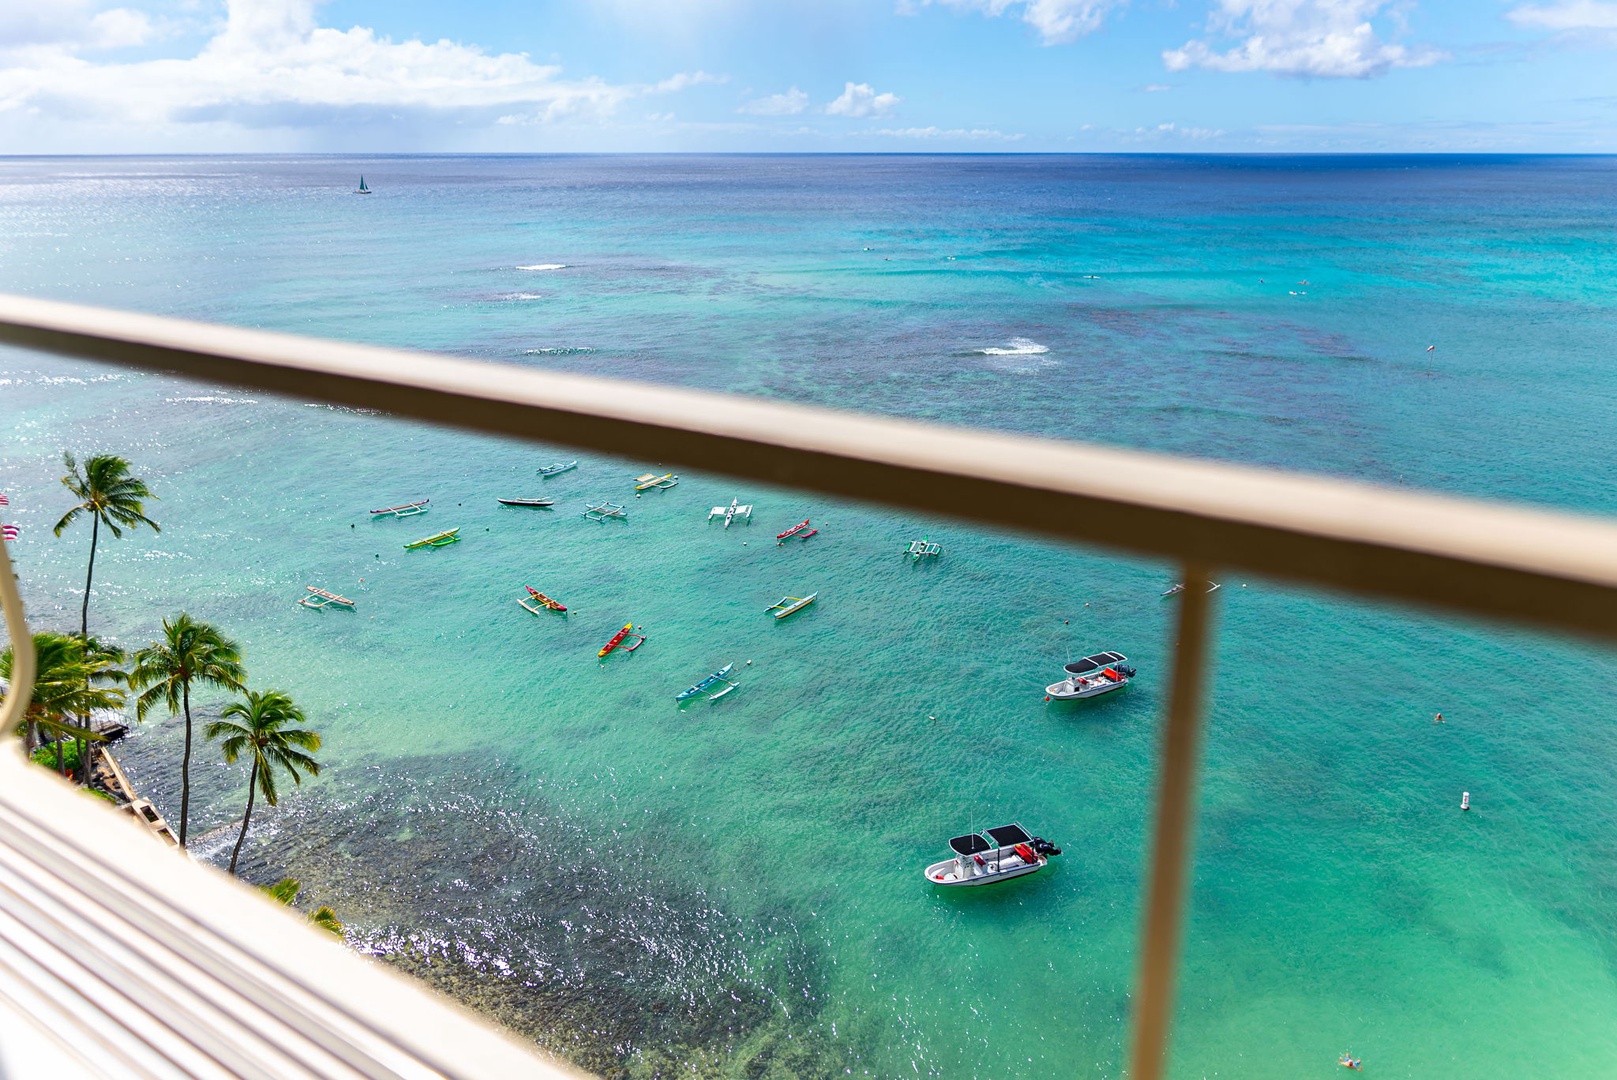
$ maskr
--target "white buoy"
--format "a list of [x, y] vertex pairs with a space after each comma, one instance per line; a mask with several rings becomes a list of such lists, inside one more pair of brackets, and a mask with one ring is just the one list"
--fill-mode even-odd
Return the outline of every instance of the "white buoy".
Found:
[[1462, 798], [1460, 808], [1464, 811], [1468, 811], [1470, 807], [1469, 791], [1462, 792]]

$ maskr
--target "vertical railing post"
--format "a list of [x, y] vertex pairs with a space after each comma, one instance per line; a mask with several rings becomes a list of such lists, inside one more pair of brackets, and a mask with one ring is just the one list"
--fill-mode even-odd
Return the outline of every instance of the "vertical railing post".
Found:
[[0, 737], [11, 734], [21, 722], [32, 695], [35, 678], [35, 656], [32, 638], [25, 621], [23, 606], [4, 540], [0, 538], [0, 603], [13, 654], [11, 674], [5, 698], [0, 705]]
[[1130, 1080], [1159, 1080], [1164, 1073], [1189, 869], [1195, 792], [1204, 708], [1211, 608], [1209, 569], [1188, 564], [1184, 567], [1167, 723], [1161, 748], [1148, 890], [1141, 934]]

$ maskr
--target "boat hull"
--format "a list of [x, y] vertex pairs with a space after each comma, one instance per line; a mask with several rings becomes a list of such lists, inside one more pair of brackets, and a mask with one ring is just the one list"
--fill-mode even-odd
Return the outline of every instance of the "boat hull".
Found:
[[1096, 697], [1126, 687], [1129, 681], [1127, 678], [1120, 681], [1106, 680], [1074, 680], [1070, 679], [1046, 686], [1046, 693], [1053, 700], [1076, 700]]
[[992, 884], [1035, 873], [1048, 865], [1048, 858], [1040, 855], [1037, 862], [1031, 864], [1023, 862], [1019, 856], [1007, 855], [999, 861], [1000, 869], [996, 870], [978, 866], [979, 874], [960, 877], [958, 860], [953, 858], [928, 866], [924, 872], [929, 882], [936, 886], [948, 888], [963, 888]]

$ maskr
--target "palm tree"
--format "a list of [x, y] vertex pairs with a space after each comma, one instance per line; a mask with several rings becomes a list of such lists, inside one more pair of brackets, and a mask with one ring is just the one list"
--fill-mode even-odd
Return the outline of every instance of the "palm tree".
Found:
[[[89, 680], [89, 685], [99, 682], [113, 686], [128, 683], [129, 673], [123, 668], [126, 658], [125, 651], [114, 645], [101, 643], [97, 638], [81, 639], [86, 661], [95, 669]], [[94, 742], [80, 735], [77, 739], [80, 766], [77, 779], [80, 784], [88, 785], [90, 781]], [[89, 730], [90, 713], [79, 713], [81, 728]], [[117, 704], [121, 707], [125, 699], [125, 691], [117, 690]], [[60, 750], [58, 751], [58, 768], [61, 772]]]
[[[102, 735], [70, 721], [71, 717], [89, 715], [93, 710], [120, 707], [125, 699], [125, 692], [117, 687], [94, 685], [98, 681], [110, 681], [114, 677], [110, 672], [113, 662], [105, 651], [90, 652], [80, 637], [41, 631], [33, 636], [36, 659], [36, 678], [23, 723], [26, 749], [31, 753], [38, 744], [40, 731], [62, 738], [71, 737], [100, 742]], [[8, 646], [0, 656], [0, 678], [10, 680], [13, 667], [13, 652]], [[62, 762], [60, 741], [58, 747], [58, 769]]]
[[116, 539], [122, 536], [121, 526], [131, 528], [145, 525], [160, 533], [159, 525], [144, 515], [142, 499], [155, 498], [142, 480], [129, 474], [130, 463], [126, 459], [110, 455], [97, 455], [86, 460], [81, 471], [72, 454], [64, 453], [64, 462], [70, 473], [60, 480], [81, 502], [66, 513], [53, 530], [57, 537], [82, 514], [89, 513], [92, 521], [92, 540], [81, 617], [81, 637], [88, 638], [87, 621], [93, 571], [100, 527], [105, 524]]
[[234, 701], [221, 711], [221, 720], [206, 725], [205, 734], [208, 739], [222, 739], [221, 749], [226, 763], [233, 763], [245, 753], [252, 756], [248, 785], [248, 797], [241, 830], [231, 856], [229, 871], [234, 874], [242, 845], [248, 830], [256, 793], [262, 793], [268, 805], [278, 805], [275, 775], [277, 768], [284, 769], [297, 784], [301, 784], [300, 769], [311, 775], [318, 775], [321, 766], [306, 751], [319, 750], [322, 740], [316, 732], [286, 725], [307, 722], [304, 714], [285, 692], [273, 690], [260, 692], [248, 691], [245, 702]]
[[[308, 922], [340, 938], [344, 936], [344, 930], [333, 909], [329, 906], [321, 905], [307, 915]], [[273, 885], [260, 886], [260, 889], [279, 902], [292, 907], [301, 887], [300, 882], [292, 878], [284, 878]]]
[[186, 846], [190, 789], [189, 776], [193, 729], [189, 694], [194, 683], [236, 692], [244, 690], [246, 677], [238, 645], [209, 624], [195, 621], [184, 611], [171, 620], [164, 620], [162, 639], [136, 652], [129, 680], [132, 689], [142, 691], [136, 701], [137, 719], [143, 721], [148, 711], [161, 702], [173, 714], [184, 712], [185, 740], [182, 761], [182, 797], [179, 821], [179, 842], [182, 849]]

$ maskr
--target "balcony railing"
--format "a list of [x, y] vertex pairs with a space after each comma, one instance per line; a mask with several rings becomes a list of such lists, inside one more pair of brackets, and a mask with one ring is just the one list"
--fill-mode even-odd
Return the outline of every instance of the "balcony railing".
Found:
[[[1216, 571], [1243, 569], [1302, 585], [1603, 639], [1617, 638], [1617, 525], [1595, 519], [1277, 472], [670, 388], [540, 371], [13, 297], [0, 297], [0, 343], [394, 414], [467, 429], [654, 460], [1172, 560], [1184, 571], [1171, 690], [1161, 750], [1133, 1024], [1130, 1077], [1155, 1080], [1163, 1074], [1186, 894], [1213, 597], [1197, 586]], [[184, 861], [133, 846], [95, 807], [74, 805], [74, 827], [51, 834], [75, 845], [80, 862], [66, 862], [30, 839], [68, 798], [46, 777], [17, 777], [8, 758], [0, 796], [0, 1002], [47, 1011], [85, 999], [79, 969], [37, 954], [47, 943], [25, 934], [35, 901], [13, 884], [13, 875], [32, 875], [38, 889], [80, 889], [107, 906], [131, 891], [145, 896], [164, 932], [139, 947], [124, 939], [145, 931], [134, 922], [63, 924], [65, 936], [103, 934], [109, 949], [143, 948], [178, 960], [161, 974], [181, 1002], [216, 992], [251, 996], [265, 1015], [260, 1026], [243, 1025], [229, 1009], [173, 1011], [163, 996], [125, 1007], [126, 1029], [164, 1032], [164, 1040], [142, 1042], [150, 1075], [494, 1076], [557, 1068], [531, 1058], [525, 1072], [498, 1055], [521, 1053], [509, 1040], [477, 1044], [451, 1025], [442, 1041], [425, 1035], [419, 1011], [440, 1006], [353, 958], [277, 925], [274, 948], [232, 943], [219, 926], [264, 918], [246, 893]], [[183, 1062], [213, 1046], [239, 1047], [333, 996], [344, 1002], [343, 1023], [320, 1028], [312, 1043], [324, 1056], [302, 1074], [248, 1067], [252, 1059], [220, 1053], [212, 1073], [186, 1072]], [[29, 641], [2, 544], [0, 586], [12, 641]], [[21, 664], [3, 719], [14, 723], [29, 681]], [[195, 916], [195, 886], [220, 925]], [[298, 969], [318, 953], [318, 982]], [[374, 1000], [358, 990], [385, 985], [389, 992]]]

